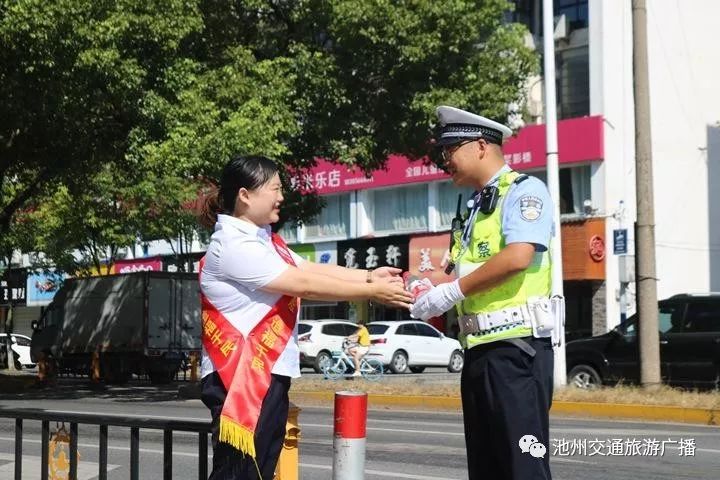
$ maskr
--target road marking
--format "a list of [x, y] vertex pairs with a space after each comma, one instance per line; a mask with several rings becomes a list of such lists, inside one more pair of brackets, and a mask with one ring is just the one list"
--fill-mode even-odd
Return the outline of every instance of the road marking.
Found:
[[[369, 469], [365, 469], [364, 472], [367, 475], [371, 475], [394, 478], [418, 480], [457, 480], [453, 478], [419, 475], [418, 475], [395, 472], [389, 472]], [[298, 465], [303, 468], [326, 470], [332, 470], [333, 466], [313, 464], [301, 463]]]
[[[464, 433], [454, 432], [444, 432], [438, 431], [420, 430], [398, 429], [385, 428], [371, 427], [366, 428], [367, 431], [390, 432], [408, 433], [419, 434], [441, 435], [452, 436], [459, 436], [464, 437]], [[334, 425], [320, 424], [315, 424], [301, 423], [301, 428], [306, 427], [311, 427], [328, 429], [332, 429]]]
[[[639, 428], [637, 429], [624, 429], [599, 428], [590, 430], [592, 435], [610, 435], [614, 436], [623, 435], [628, 436], [633, 435], [637, 436], [641, 435], [648, 436], [666, 435], [670, 436], [687, 438], [698, 437], [720, 437], [720, 433], [716, 432], [677, 431], [667, 430], [656, 430]], [[588, 428], [576, 427], [555, 427], [557, 428], [550, 427], [551, 433], [578, 433], [588, 437], [589, 433]]]
[[[197, 452], [180, 452], [173, 449], [173, 456], [179, 456], [197, 458], [198, 454]], [[143, 453], [164, 454], [163, 450], [153, 449], [139, 448], [139, 452]], [[130, 447], [108, 445], [108, 450], [130, 451]], [[78, 447], [99, 449], [99, 445], [95, 444], [78, 443]], [[41, 444], [41, 440], [31, 439], [23, 439], [23, 443]], [[0, 441], [15, 442], [15, 438], [5, 437], [0, 437]]]
[[[413, 425], [425, 425], [441, 427], [441, 426], [454, 427], [462, 427], [462, 423], [452, 422], [454, 423], [436, 422], [424, 422], [413, 420]], [[367, 418], [367, 423], [381, 423], [396, 424], [398, 423], [403, 424], [407, 423], [407, 419], [403, 420], [387, 420]]]
[[[22, 466], [23, 478], [41, 478], [41, 468], [42, 456], [22, 455]], [[99, 465], [98, 463], [86, 461], [81, 459], [77, 467], [77, 478], [80, 480], [89, 480], [97, 477]], [[14, 454], [10, 454], [0, 453], [0, 460], [10, 462], [0, 465], [0, 477], [5, 478], [13, 478], [15, 465], [14, 462], [15, 458]], [[107, 471], [109, 472], [120, 467], [120, 465], [111, 464], [107, 464]]]

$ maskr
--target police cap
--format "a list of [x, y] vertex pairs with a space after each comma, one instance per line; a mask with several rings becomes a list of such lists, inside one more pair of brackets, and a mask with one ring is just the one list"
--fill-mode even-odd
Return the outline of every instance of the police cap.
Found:
[[435, 145], [440, 147], [457, 143], [470, 139], [483, 139], [490, 143], [502, 145], [504, 139], [512, 135], [511, 129], [504, 125], [481, 116], [454, 107], [446, 106], [440, 106], [435, 110], [439, 123], [435, 140]]

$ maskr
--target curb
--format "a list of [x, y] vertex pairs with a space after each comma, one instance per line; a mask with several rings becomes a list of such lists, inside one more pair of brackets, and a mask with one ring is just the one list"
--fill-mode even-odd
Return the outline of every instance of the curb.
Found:
[[[716, 409], [687, 408], [675, 406], [667, 406], [574, 402], [555, 401], [552, 406], [551, 414], [574, 416], [586, 416], [604, 418], [615, 418], [698, 424], [709, 425], [720, 425], [720, 410]], [[368, 394], [368, 402], [375, 406], [394, 406], [417, 407], [461, 411], [461, 399], [457, 397], [427, 396], [406, 396], [375, 394]], [[291, 392], [290, 396], [294, 403], [300, 403], [304, 400], [312, 400], [332, 404], [336, 393], [329, 391], [320, 392]]]

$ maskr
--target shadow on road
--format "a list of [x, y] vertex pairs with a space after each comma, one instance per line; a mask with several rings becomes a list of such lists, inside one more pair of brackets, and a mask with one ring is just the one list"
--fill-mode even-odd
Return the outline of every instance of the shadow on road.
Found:
[[86, 378], [58, 378], [54, 383], [41, 385], [34, 380], [11, 378], [0, 376], [0, 400], [47, 400], [108, 399], [118, 402], [165, 402], [189, 397], [179, 395], [179, 390], [193, 389], [189, 382], [175, 382], [165, 385], [151, 385], [147, 380], [134, 379], [123, 385], [107, 385], [100, 383], [94, 383]]

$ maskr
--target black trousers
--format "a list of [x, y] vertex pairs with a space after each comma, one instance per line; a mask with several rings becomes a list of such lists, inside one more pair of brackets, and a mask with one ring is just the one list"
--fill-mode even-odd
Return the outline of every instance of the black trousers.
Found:
[[[251, 457], [245, 455], [225, 442], [218, 442], [220, 413], [227, 394], [217, 371], [201, 379], [202, 401], [211, 410], [212, 422], [213, 467], [209, 480], [272, 480], [284, 440], [289, 407], [288, 393], [291, 381], [290, 377], [273, 374], [269, 388], [262, 405], [254, 437], [255, 441], [257, 466]], [[263, 477], [258, 478], [257, 467]]]
[[[469, 480], [551, 480], [549, 461], [551, 449], [549, 434], [549, 410], [552, 402], [553, 380], [553, 352], [550, 339], [523, 338], [536, 352], [534, 358], [512, 343], [501, 341], [477, 346], [465, 351], [465, 362], [461, 377], [461, 391], [469, 476]], [[521, 449], [519, 442], [526, 435], [533, 435], [546, 449], [545, 457], [539, 457], [539, 447], [533, 448], [534, 455]]]

